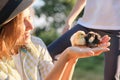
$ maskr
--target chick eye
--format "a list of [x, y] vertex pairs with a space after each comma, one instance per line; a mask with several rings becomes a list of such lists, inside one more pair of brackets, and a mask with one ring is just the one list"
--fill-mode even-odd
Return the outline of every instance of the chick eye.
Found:
[[81, 35], [83, 35], [82, 33]]

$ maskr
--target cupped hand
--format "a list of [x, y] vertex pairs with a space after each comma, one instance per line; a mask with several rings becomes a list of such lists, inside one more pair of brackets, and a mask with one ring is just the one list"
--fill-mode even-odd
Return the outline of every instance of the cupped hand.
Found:
[[106, 35], [102, 37], [101, 40], [101, 44], [104, 43], [109, 42], [111, 38], [107, 35]]
[[97, 56], [103, 53], [104, 52], [109, 51], [109, 48], [108, 48], [110, 45], [110, 41], [109, 43], [110, 37], [107, 35], [106, 35], [102, 37], [101, 42], [98, 47], [93, 48], [85, 47], [79, 47], [75, 46], [69, 47], [67, 49], [68, 53], [67, 51], [69, 59], [76, 58], [84, 58], [93, 56]]

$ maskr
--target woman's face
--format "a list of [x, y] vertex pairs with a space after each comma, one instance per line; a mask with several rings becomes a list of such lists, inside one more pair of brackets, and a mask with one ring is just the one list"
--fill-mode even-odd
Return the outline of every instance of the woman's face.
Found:
[[25, 32], [24, 33], [22, 36], [23, 38], [23, 43], [26, 44], [30, 41], [31, 36], [30, 31], [31, 33], [31, 29], [32, 31], [34, 27], [33, 27], [30, 15], [30, 13], [29, 9], [26, 9], [23, 13], [23, 27]]

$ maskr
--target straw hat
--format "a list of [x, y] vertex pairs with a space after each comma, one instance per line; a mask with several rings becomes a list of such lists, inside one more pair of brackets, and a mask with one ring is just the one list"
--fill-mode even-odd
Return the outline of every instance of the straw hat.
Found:
[[22, 11], [28, 7], [32, 4], [34, 0], [0, 0], [0, 26], [1, 26], [7, 23], [12, 19], [18, 14]]

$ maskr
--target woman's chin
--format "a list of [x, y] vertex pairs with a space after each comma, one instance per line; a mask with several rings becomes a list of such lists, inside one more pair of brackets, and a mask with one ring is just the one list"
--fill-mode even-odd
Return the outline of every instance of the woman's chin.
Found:
[[24, 38], [23, 43], [24, 44], [28, 44], [31, 40], [31, 38], [32, 37], [28, 36]]
[[27, 44], [31, 41], [30, 38], [23, 41], [25, 42], [23, 43]]

